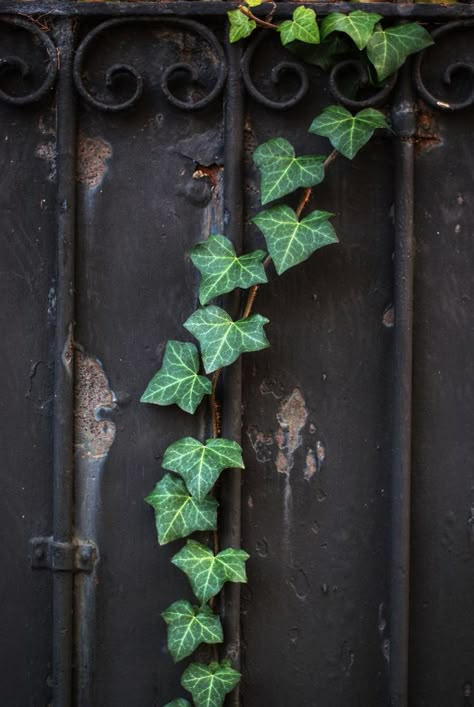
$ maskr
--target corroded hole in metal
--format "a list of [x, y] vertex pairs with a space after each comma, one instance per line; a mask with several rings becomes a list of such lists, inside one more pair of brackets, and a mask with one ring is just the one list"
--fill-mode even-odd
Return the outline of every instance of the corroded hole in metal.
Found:
[[77, 164], [77, 180], [81, 183], [90, 188], [95, 188], [101, 183], [107, 170], [108, 165], [108, 161], [112, 156], [112, 149], [111, 145], [101, 138], [92, 138], [80, 133], [78, 141]]
[[100, 418], [105, 410], [113, 410], [115, 406], [115, 396], [110, 387], [102, 366], [98, 360], [78, 350], [75, 356], [75, 447], [90, 458], [100, 459], [106, 456], [115, 438], [115, 425], [112, 421]]
[[280, 450], [277, 455], [276, 462], [277, 471], [288, 474], [293, 467], [295, 451], [301, 446], [302, 442], [301, 432], [305, 425], [308, 417], [308, 413], [303, 395], [299, 389], [295, 388], [287, 399], [283, 401], [276, 418], [281, 426], [274, 437]]

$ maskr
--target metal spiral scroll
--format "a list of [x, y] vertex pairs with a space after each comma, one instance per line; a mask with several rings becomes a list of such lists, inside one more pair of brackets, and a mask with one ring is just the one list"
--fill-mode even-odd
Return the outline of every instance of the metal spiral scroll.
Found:
[[[86, 86], [83, 80], [83, 66], [86, 54], [93, 43], [97, 42], [104, 31], [121, 26], [145, 22], [140, 18], [126, 18], [107, 21], [99, 25], [88, 34], [81, 43], [76, 53], [74, 64], [74, 79], [78, 92], [90, 105], [100, 110], [110, 112], [117, 112], [129, 109], [136, 105], [142, 95], [144, 87], [144, 80], [142, 76], [133, 66], [123, 63], [111, 65], [105, 74], [105, 85], [112, 95], [118, 78], [125, 76], [131, 79], [134, 85], [134, 92], [128, 99], [118, 102], [106, 102], [95, 97]], [[199, 110], [209, 105], [221, 92], [225, 82], [227, 70], [224, 50], [213, 33], [204, 26], [192, 20], [173, 18], [155, 18], [146, 18], [146, 24], [155, 23], [176, 27], [201, 36], [213, 51], [216, 57], [217, 79], [211, 91], [204, 97], [194, 102], [181, 100], [174, 95], [170, 88], [170, 80], [178, 73], [185, 74], [190, 82], [198, 83], [199, 79], [199, 72], [190, 64], [183, 62], [176, 62], [167, 67], [163, 72], [160, 83], [161, 89], [169, 102], [176, 107], [186, 111]]]
[[429, 105], [440, 110], [453, 111], [464, 109], [474, 104], [474, 62], [470, 62], [460, 61], [449, 64], [445, 70], [443, 76], [443, 83], [448, 87], [452, 86], [455, 75], [461, 71], [469, 72], [473, 80], [470, 92], [463, 100], [455, 102], [449, 102], [436, 97], [426, 88], [422, 77], [423, 63], [427, 52], [436, 52], [436, 39], [450, 32], [461, 30], [474, 28], [474, 20], [464, 20], [450, 23], [433, 31], [432, 36], [435, 41], [434, 45], [426, 49], [417, 56], [414, 67], [414, 78], [415, 84], [420, 95]]
[[[39, 101], [52, 87], [55, 81], [58, 69], [56, 48], [49, 36], [43, 32], [34, 24], [19, 18], [1, 16], [0, 23], [19, 28], [29, 33], [41, 46], [47, 57], [46, 75], [41, 85], [36, 89], [24, 95], [13, 95], [0, 88], [0, 100], [14, 106], [21, 106], [33, 103]], [[0, 76], [7, 74], [19, 74], [21, 79], [25, 79], [33, 73], [30, 64], [21, 57], [11, 55], [0, 58]]]
[[331, 92], [335, 99], [346, 107], [354, 109], [360, 109], [379, 106], [383, 104], [387, 101], [395, 86], [398, 78], [398, 73], [393, 74], [381, 89], [369, 97], [362, 99], [351, 98], [345, 95], [339, 86], [339, 82], [343, 75], [349, 71], [355, 72], [357, 76], [359, 89], [370, 86], [368, 69], [360, 60], [346, 59], [335, 64], [330, 73], [329, 83]]
[[285, 110], [290, 108], [297, 104], [305, 95], [308, 89], [309, 85], [308, 77], [305, 68], [299, 63], [292, 61], [282, 61], [272, 68], [270, 77], [272, 82], [277, 85], [281, 79], [282, 73], [295, 73], [299, 80], [299, 87], [296, 93], [290, 98], [286, 100], [278, 101], [273, 100], [264, 95], [256, 86], [251, 78], [250, 71], [253, 58], [256, 51], [265, 38], [273, 33], [261, 32], [256, 37], [251, 43], [243, 56], [241, 65], [242, 71], [242, 77], [247, 90], [254, 99], [261, 104], [269, 108], [279, 110]]

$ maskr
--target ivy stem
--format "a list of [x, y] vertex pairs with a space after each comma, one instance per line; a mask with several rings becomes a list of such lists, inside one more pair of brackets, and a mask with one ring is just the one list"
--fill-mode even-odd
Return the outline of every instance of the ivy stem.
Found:
[[[296, 214], [299, 219], [305, 207], [311, 196], [313, 187], [308, 187], [304, 191], [296, 210]], [[323, 163], [324, 170], [326, 170], [328, 167], [334, 160], [337, 156], [339, 154], [337, 150], [333, 150]]]
[[262, 27], [269, 29], [278, 29], [278, 25], [261, 19], [254, 15], [250, 10], [243, 6], [239, 4], [238, 10], [250, 19], [256, 22], [256, 24]]

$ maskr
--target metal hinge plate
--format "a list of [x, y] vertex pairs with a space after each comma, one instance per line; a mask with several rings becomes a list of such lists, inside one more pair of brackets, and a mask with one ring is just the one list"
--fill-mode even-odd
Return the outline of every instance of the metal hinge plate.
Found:
[[51, 571], [70, 572], [77, 572], [79, 571], [89, 573], [93, 571], [95, 561], [97, 557], [97, 548], [92, 542], [75, 541], [72, 543], [62, 543], [54, 541], [52, 537], [35, 537], [30, 540], [30, 545], [31, 567], [37, 569], [50, 569]]

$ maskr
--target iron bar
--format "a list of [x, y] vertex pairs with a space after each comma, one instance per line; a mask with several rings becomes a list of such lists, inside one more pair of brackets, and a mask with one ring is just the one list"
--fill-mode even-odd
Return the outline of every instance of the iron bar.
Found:
[[[73, 406], [74, 384], [74, 259], [75, 237], [75, 169], [76, 103], [72, 75], [74, 40], [72, 21], [66, 17], [58, 23], [56, 30], [56, 40], [60, 62], [57, 92], [56, 117], [58, 174], [57, 201], [57, 242], [55, 368], [54, 401], [53, 537], [55, 543], [71, 543], [73, 528]], [[53, 707], [69, 707], [72, 703], [72, 640], [73, 574], [69, 571], [53, 573]]]
[[415, 253], [414, 232], [414, 157], [416, 121], [410, 61], [401, 70], [400, 82], [392, 111], [392, 122], [397, 136], [395, 144], [395, 225], [394, 308], [395, 312], [394, 411], [393, 461], [391, 487], [391, 565], [390, 588], [390, 698], [392, 707], [406, 707], [408, 703], [408, 662], [409, 640], [411, 469], [412, 417], [413, 316], [414, 276], [414, 257]]
[[[175, 2], [78, 2], [74, 0], [59, 0], [54, 3], [43, 0], [32, 2], [25, 1], [20, 3], [10, 0], [0, 1], [0, 14], [12, 14], [26, 16], [44, 15], [59, 16], [94, 16], [105, 17], [169, 15], [193, 17], [194, 16], [225, 16], [228, 11], [236, 8], [239, 3], [226, 0], [179, 0]], [[366, 3], [362, 2], [357, 4], [357, 9], [378, 13], [385, 17], [406, 18], [423, 20], [460, 19], [474, 16], [474, 3], [457, 3], [448, 5], [425, 3], [398, 3], [382, 2]], [[277, 4], [274, 17], [288, 17], [301, 3], [283, 2]], [[319, 16], [335, 11], [334, 2], [314, 2]], [[254, 9], [256, 15], [263, 17], [273, 9], [272, 3], [265, 3]], [[336, 10], [343, 13], [354, 11], [353, 2], [339, 2]]]
[[[226, 235], [233, 243], [238, 254], [242, 252], [243, 240], [243, 218], [244, 202], [243, 179], [244, 147], [244, 91], [240, 72], [241, 47], [227, 43], [228, 61], [228, 75], [225, 99], [224, 119], [225, 123], [224, 167], [224, 226]], [[220, 539], [223, 548], [239, 548], [241, 541], [241, 473], [239, 469], [233, 469], [226, 472], [221, 488], [221, 526]], [[229, 368], [224, 369], [222, 379], [222, 436], [241, 442], [242, 412], [242, 365], [240, 359]], [[240, 669], [240, 583], [226, 583], [222, 597], [222, 611], [224, 632], [226, 644], [226, 655], [232, 662], [235, 669]], [[227, 298], [226, 307], [237, 319], [240, 311], [240, 297], [235, 293]], [[239, 688], [237, 687], [227, 698], [226, 704], [239, 707]]]

